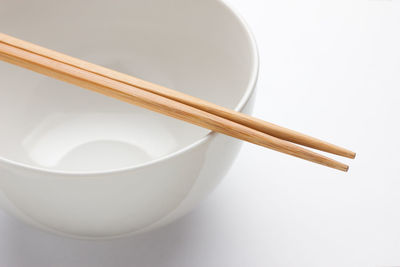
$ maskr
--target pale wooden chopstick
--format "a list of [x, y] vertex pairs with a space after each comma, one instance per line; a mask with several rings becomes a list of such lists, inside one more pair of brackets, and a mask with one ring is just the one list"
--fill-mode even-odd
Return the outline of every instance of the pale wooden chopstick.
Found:
[[307, 135], [282, 127], [262, 120], [212, 103], [153, 83], [100, 66], [78, 59], [69, 56], [4, 34], [0, 33], [0, 41], [25, 50], [60, 61], [79, 68], [131, 85], [142, 89], [174, 100], [202, 110], [238, 123], [276, 137], [285, 140], [305, 146], [338, 155], [350, 158], [355, 158], [355, 153], [349, 150], [329, 143]]
[[[314, 162], [347, 172], [348, 166], [336, 161], [288, 142], [266, 134], [256, 130], [197, 108], [142, 89], [98, 73], [95, 70], [108, 71], [107, 69], [54, 52], [56, 57], [50, 53], [47, 57], [48, 50], [37, 46], [32, 47], [29, 43], [13, 38], [13, 43], [7, 43], [10, 37], [2, 34], [0, 36], [0, 59], [32, 70], [100, 93], [174, 117], [203, 127], [285, 153]], [[89, 71], [93, 66], [97, 67], [93, 71]], [[40, 50], [37, 54], [34, 50]], [[67, 57], [65, 61], [63, 57]]]

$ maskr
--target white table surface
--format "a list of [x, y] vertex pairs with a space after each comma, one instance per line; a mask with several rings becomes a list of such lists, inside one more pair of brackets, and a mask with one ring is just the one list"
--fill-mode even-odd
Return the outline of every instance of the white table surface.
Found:
[[261, 64], [255, 115], [353, 149], [359, 154], [355, 161], [348, 160], [351, 170], [346, 174], [309, 163], [249, 144], [245, 144], [234, 166], [220, 185], [196, 210], [177, 222], [153, 232], [119, 240], [94, 242], [69, 239], [42, 232], [24, 225], [0, 211], [0, 267], [92, 266], [189, 267], [296, 266], [400, 266], [400, 26], [400, 0], [338, 0], [324, 1], [230, 0], [248, 22], [253, 30], [259, 45]]

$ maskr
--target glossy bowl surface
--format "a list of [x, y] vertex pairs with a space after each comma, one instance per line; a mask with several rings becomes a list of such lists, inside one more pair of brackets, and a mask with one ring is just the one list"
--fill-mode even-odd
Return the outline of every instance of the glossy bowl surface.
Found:
[[[229, 168], [238, 152], [240, 142], [231, 138], [67, 84], [40, 75], [0, 61], [0, 117], [2, 124], [0, 135], [0, 203], [2, 207], [25, 222], [55, 233], [82, 238], [110, 238], [152, 229], [170, 222], [186, 213], [214, 188]], [[257, 50], [252, 36], [242, 19], [223, 2], [216, 0], [127, 0], [51, 1], [1, 0], [0, 24], [4, 33], [86, 60], [185, 92], [227, 107], [249, 113], [258, 70]]]

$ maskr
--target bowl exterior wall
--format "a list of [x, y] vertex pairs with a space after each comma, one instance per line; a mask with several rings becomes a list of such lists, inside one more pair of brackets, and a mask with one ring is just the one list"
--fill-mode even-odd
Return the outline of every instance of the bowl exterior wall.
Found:
[[[213, 133], [193, 147], [159, 162], [135, 169], [100, 175], [80, 175], [58, 174], [36, 171], [0, 162], [0, 205], [9, 212], [27, 223], [48, 231], [64, 235], [81, 238], [109, 238], [137, 233], [143, 231], [147, 231], [166, 224], [185, 214], [214, 189], [229, 169], [238, 153], [241, 141], [221, 134]], [[253, 105], [254, 94], [245, 105], [244, 112], [250, 112]]]

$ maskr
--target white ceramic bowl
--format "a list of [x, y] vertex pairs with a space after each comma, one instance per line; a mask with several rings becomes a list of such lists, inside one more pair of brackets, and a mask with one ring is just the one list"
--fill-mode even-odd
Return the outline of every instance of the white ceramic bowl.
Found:
[[[0, 62], [0, 117], [1, 121], [0, 142], [0, 203], [5, 209], [25, 222], [56, 233], [83, 238], [107, 238], [126, 235], [155, 228], [170, 222], [184, 214], [213, 189], [227, 171], [238, 152], [240, 141], [158, 114]], [[87, 1], [75, 0], [64, 1], [42, 0], [1, 0], [0, 19], [1, 30], [8, 34], [102, 65], [188, 93], [237, 110], [248, 112], [257, 78], [258, 62], [256, 46], [247, 26], [229, 6], [219, 0], [91, 0]]]

